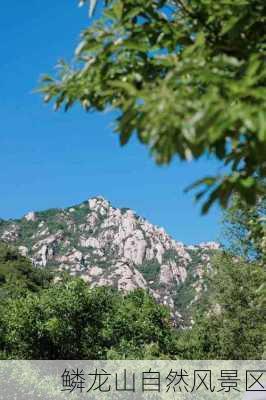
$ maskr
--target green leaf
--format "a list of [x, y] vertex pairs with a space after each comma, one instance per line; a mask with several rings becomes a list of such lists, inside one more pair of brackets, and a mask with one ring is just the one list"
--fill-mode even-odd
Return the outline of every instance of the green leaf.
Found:
[[266, 113], [262, 111], [259, 111], [258, 115], [259, 119], [259, 123], [258, 138], [261, 142], [266, 142]]
[[185, 192], [191, 191], [193, 189], [201, 185], [211, 186], [216, 182], [217, 178], [215, 177], [205, 177], [205, 178], [198, 180], [190, 185], [185, 189]]
[[256, 183], [255, 178], [251, 177], [246, 177], [248, 178], [244, 178], [240, 179], [240, 183], [244, 188], [248, 188], [248, 189], [255, 185]]
[[114, 15], [119, 21], [122, 17], [123, 13], [123, 2], [121, 0], [117, 0], [114, 5], [113, 8]]
[[207, 214], [210, 208], [213, 204], [219, 197], [220, 189], [221, 189], [220, 186], [214, 190], [213, 191], [209, 196], [207, 201], [203, 204], [202, 209], [201, 211], [203, 215]]
[[123, 43], [126, 48], [132, 50], [140, 51], [141, 52], [145, 52], [149, 50], [150, 50], [149, 44], [142, 41], [139, 41], [131, 39], [128, 39], [123, 42]]

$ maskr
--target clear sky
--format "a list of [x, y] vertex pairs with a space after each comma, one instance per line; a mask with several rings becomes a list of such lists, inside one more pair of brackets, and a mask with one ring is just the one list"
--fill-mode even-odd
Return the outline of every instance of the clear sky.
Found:
[[71, 59], [74, 48], [78, 42], [80, 32], [88, 23], [87, 10], [77, 8], [77, 0], [28, 0], [26, 1], [2, 1], [0, 17], [1, 45], [0, 110], [1, 125], [0, 140], [0, 218], [18, 218], [31, 210], [39, 210], [54, 207], [64, 207], [79, 203], [92, 196], [101, 195], [110, 200], [114, 206], [131, 208], [154, 224], [162, 226], [176, 239], [189, 244], [218, 239], [219, 233], [220, 212], [217, 207], [207, 216], [201, 217], [199, 207], [193, 204], [192, 196], [183, 193], [184, 188], [198, 178], [215, 171], [217, 166], [212, 161], [207, 161], [185, 164], [175, 161], [170, 167], [159, 167], [154, 164], [148, 153], [147, 149], [134, 140], [127, 147], [121, 148], [117, 137], [112, 131], [113, 114], [86, 113], [77, 107], [68, 113], [54, 113], [51, 105], [44, 105], [39, 94], [33, 94], [42, 73], [53, 73], [54, 64], [61, 58]]

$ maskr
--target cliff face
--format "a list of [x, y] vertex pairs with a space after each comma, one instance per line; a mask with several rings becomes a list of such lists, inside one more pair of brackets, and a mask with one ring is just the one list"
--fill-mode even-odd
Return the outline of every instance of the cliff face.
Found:
[[204, 288], [203, 272], [210, 267], [210, 256], [220, 248], [217, 243], [213, 242], [191, 246], [187, 246], [174, 240], [161, 228], [154, 226], [146, 220], [136, 215], [132, 210], [114, 208], [108, 201], [101, 197], [95, 197], [79, 205], [64, 209], [53, 209], [41, 212], [30, 212], [20, 220], [0, 221], [0, 240], [16, 245], [21, 253], [30, 258], [35, 265], [46, 267], [52, 266], [61, 271], [65, 270], [74, 276], [80, 276], [92, 286], [110, 285], [127, 292], [139, 288], [148, 289], [158, 301], [169, 306], [177, 317], [184, 313], [197, 298]]

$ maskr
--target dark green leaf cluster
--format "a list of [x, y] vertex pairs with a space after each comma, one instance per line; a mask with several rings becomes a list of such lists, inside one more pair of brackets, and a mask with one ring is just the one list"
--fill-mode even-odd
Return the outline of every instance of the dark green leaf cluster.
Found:
[[53, 276], [50, 270], [33, 267], [29, 259], [20, 255], [16, 249], [3, 243], [0, 243], [0, 300], [10, 297], [16, 297], [19, 293], [22, 294], [28, 291], [37, 292], [43, 288], [48, 287]]
[[148, 260], [141, 264], [138, 268], [144, 277], [146, 281], [156, 281], [156, 283], [159, 279], [160, 273], [160, 269], [161, 267], [157, 259], [151, 259], [153, 260]]
[[29, 293], [26, 297], [9, 301], [2, 319], [3, 339], [3, 349], [10, 357], [38, 359], [95, 359], [118, 358], [145, 358], [147, 354], [156, 358], [173, 353], [174, 349], [172, 330], [168, 311], [163, 307], [159, 305], [147, 294], [140, 290], [124, 296], [116, 291], [108, 288], [99, 288], [91, 289], [80, 279], [66, 279], [65, 282], [55, 284], [37, 294]]

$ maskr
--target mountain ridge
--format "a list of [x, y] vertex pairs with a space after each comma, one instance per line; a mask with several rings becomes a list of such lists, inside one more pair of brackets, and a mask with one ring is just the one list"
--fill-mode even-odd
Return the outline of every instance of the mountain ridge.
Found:
[[34, 265], [44, 267], [53, 267], [60, 271], [67, 271], [73, 276], [79, 276], [92, 286], [113, 286], [126, 292], [139, 288], [148, 290], [157, 301], [168, 306], [177, 318], [182, 317], [204, 289], [203, 273], [211, 267], [211, 257], [219, 248], [219, 244], [215, 242], [208, 242], [195, 245], [186, 245], [173, 239], [164, 229], [152, 224], [146, 219], [139, 216], [131, 209], [113, 207], [110, 202], [101, 196], [96, 196], [76, 205], [65, 208], [58, 208], [41, 211], [31, 211], [22, 218], [14, 220], [0, 220], [0, 240], [15, 245], [22, 255], [29, 257]]

